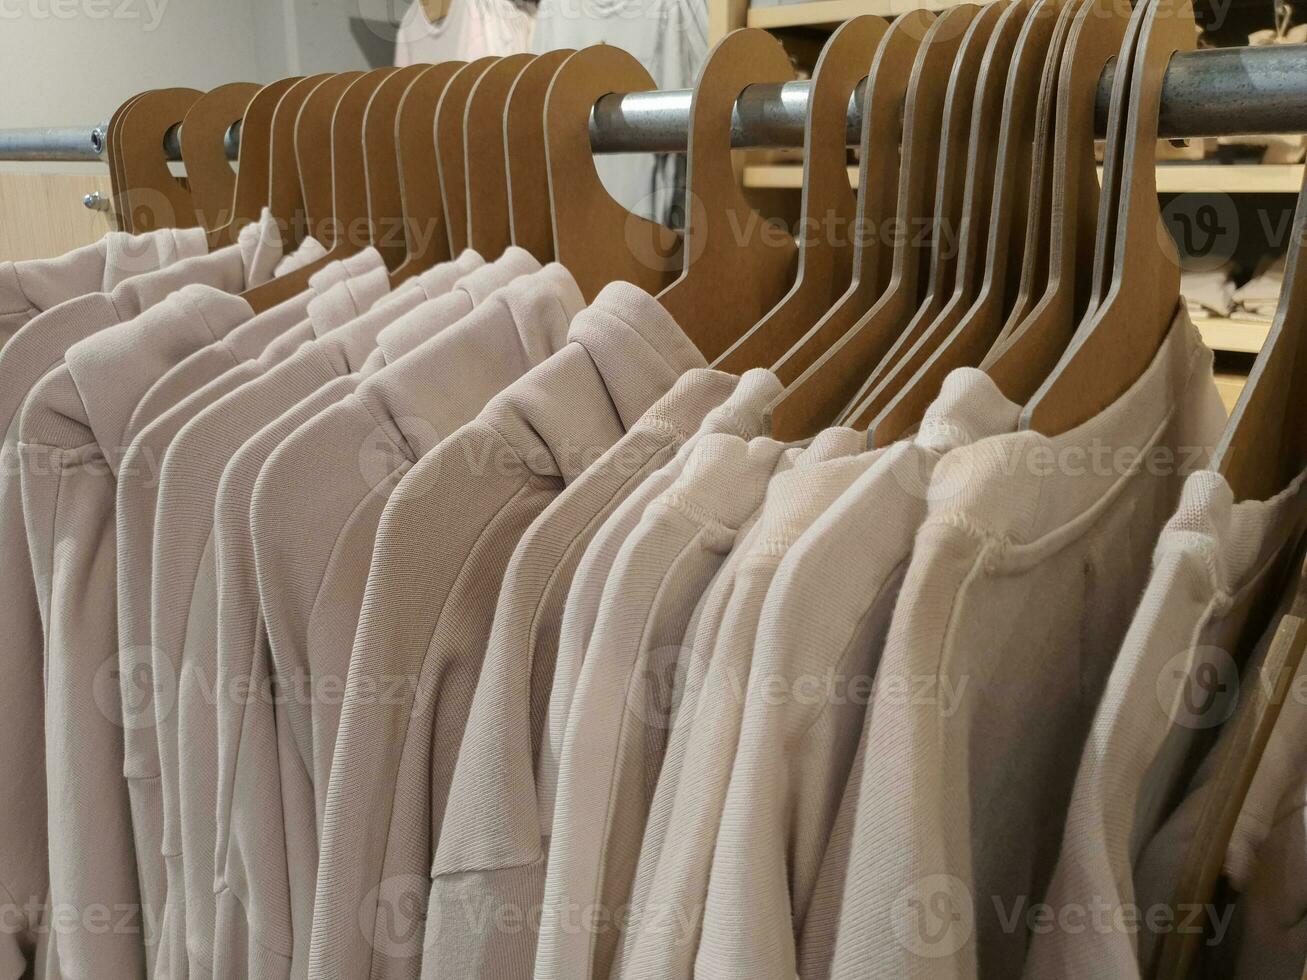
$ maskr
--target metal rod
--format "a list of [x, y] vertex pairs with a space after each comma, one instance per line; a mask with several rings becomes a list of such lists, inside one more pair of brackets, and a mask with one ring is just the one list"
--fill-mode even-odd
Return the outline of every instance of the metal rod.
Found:
[[17, 129], [0, 129], [0, 160], [29, 161], [94, 161], [100, 159], [101, 151], [92, 140], [93, 127], [56, 127]]
[[[1164, 84], [1159, 134], [1163, 139], [1307, 132], [1307, 44], [1195, 51], [1176, 55], [1168, 69]], [[596, 105], [590, 121], [591, 144], [597, 153], [685, 152], [692, 91], [663, 90], [603, 97]], [[737, 102], [732, 118], [731, 143], [737, 147], [802, 146], [810, 81], [759, 85], [747, 87]], [[103, 127], [0, 130], [0, 160], [98, 160], [103, 155]], [[1104, 133], [1115, 65], [1106, 67], [1096, 94], [1096, 117], [1099, 134]], [[851, 146], [860, 141], [863, 83], [850, 101], [846, 139]], [[179, 125], [171, 128], [164, 140], [169, 159], [180, 159]], [[228, 157], [235, 159], [239, 141], [239, 125], [227, 134]]]
[[[1164, 80], [1159, 136], [1166, 138], [1307, 133], [1307, 44], [1247, 48], [1213, 49], [1175, 55]], [[590, 126], [592, 145], [597, 152], [684, 152], [691, 96], [689, 89], [605, 96], [595, 107]], [[802, 146], [810, 82], [753, 85], [743, 92], [732, 115], [732, 145], [738, 147]], [[1114, 61], [1102, 73], [1096, 99], [1096, 126], [1100, 136], [1105, 132], [1115, 65]], [[862, 84], [851, 99], [846, 137], [849, 145], [858, 145], [861, 132]]]

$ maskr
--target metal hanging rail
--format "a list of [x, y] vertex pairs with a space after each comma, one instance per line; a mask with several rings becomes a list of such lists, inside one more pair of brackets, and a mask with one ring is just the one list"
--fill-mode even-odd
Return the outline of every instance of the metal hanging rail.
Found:
[[[1159, 135], [1166, 139], [1307, 132], [1307, 43], [1250, 48], [1215, 49], [1176, 54], [1168, 69], [1164, 84]], [[661, 90], [603, 97], [594, 108], [590, 124], [592, 146], [597, 153], [685, 152], [692, 91]], [[731, 145], [738, 147], [781, 147], [802, 145], [810, 81], [799, 81], [782, 84], [757, 84], [746, 89], [736, 104], [732, 120]], [[0, 130], [0, 161], [98, 161], [104, 157], [104, 126]], [[1100, 136], [1105, 130], [1115, 64], [1110, 63], [1100, 79], [1096, 100], [1096, 123]], [[862, 85], [850, 100], [847, 140], [856, 146], [861, 136]], [[177, 126], [164, 139], [169, 159], [180, 159]], [[227, 136], [228, 155], [235, 158], [239, 141], [238, 126]]]

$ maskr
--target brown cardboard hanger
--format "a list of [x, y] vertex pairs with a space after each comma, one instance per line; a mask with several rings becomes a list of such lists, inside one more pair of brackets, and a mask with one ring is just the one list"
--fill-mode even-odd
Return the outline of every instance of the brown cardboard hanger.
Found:
[[1102, 305], [1111, 287], [1116, 251], [1117, 228], [1122, 200], [1121, 180], [1125, 162], [1126, 142], [1129, 125], [1130, 93], [1142, 19], [1143, 2], [1132, 8], [1132, 0], [1106, 0], [1108, 16], [1117, 16], [1127, 21], [1126, 35], [1116, 61], [1109, 105], [1109, 130], [1105, 143], [1100, 190], [1100, 207], [1096, 233], [1092, 288], [1088, 317]]
[[[882, 401], [888, 396], [887, 380], [944, 311], [955, 290], [961, 272], [960, 251], [967, 200], [968, 165], [973, 134], [972, 124], [977, 85], [992, 37], [1002, 23], [1011, 23], [1012, 2], [986, 4], [968, 27], [966, 38], [952, 67], [944, 115], [929, 255], [929, 269], [924, 297], [879, 363], [866, 379], [850, 409], [868, 399]], [[991, 147], [997, 140], [993, 126], [985, 134]], [[984, 185], [992, 185], [992, 170]]]
[[110, 171], [111, 205], [115, 229], [131, 233], [130, 214], [124, 207], [126, 202], [125, 185], [122, 175], [119, 140], [122, 122], [128, 110], [144, 93], [140, 93], [131, 97], [120, 105], [112, 115], [105, 131], [105, 158]]
[[1307, 318], [1307, 181], [1299, 196], [1280, 299], [1274, 321], [1213, 457], [1212, 468], [1226, 479], [1238, 500], [1266, 500], [1281, 492], [1307, 465]]
[[505, 111], [505, 152], [509, 203], [510, 233], [513, 244], [526, 250], [542, 263], [549, 263], [554, 258], [552, 215], [550, 210], [548, 174], [544, 138], [544, 110], [546, 94], [554, 76], [563, 63], [574, 51], [570, 49], [558, 49], [539, 56], [522, 70], [513, 83]]
[[853, 278], [856, 196], [848, 181], [846, 140], [848, 107], [858, 82], [868, 75], [889, 25], [883, 18], [867, 15], [848, 20], [829, 37], [813, 71], [805, 126], [801, 221], [804, 234], [800, 243], [797, 278], [789, 294], [717, 359], [716, 368], [738, 374], [751, 367], [773, 365], [818, 322], [847, 291]]
[[125, 211], [129, 212], [132, 231], [139, 233], [164, 228], [190, 228], [199, 224], [194, 203], [184, 179], [172, 176], [164, 145], [165, 136], [172, 127], [181, 123], [187, 111], [202, 95], [198, 90], [187, 88], [156, 89], [144, 93], [129, 107], [123, 118], [118, 136], [121, 176], [125, 189]]
[[[308, 218], [295, 143], [300, 110], [314, 90], [332, 76], [328, 74], [319, 74], [302, 79], [287, 89], [277, 104], [272, 120], [268, 169], [264, 182], [264, 201], [288, 248], [296, 247], [309, 233]], [[253, 218], [259, 215], [256, 207]]]
[[370, 238], [390, 270], [395, 270], [406, 259], [407, 251], [404, 228], [402, 196], [400, 188], [397, 125], [400, 104], [411, 84], [431, 66], [425, 65], [412, 65], [396, 71], [382, 81], [368, 102], [364, 119], [364, 154], [368, 212], [371, 229]]
[[270, 202], [269, 178], [273, 148], [273, 126], [274, 114], [282, 97], [301, 80], [298, 76], [278, 80], [262, 87], [250, 101], [243, 115], [236, 177], [231, 202], [231, 215], [227, 222], [209, 232], [209, 248], [214, 249], [235, 243], [240, 227], [258, 219], [262, 208]]
[[354, 79], [338, 100], [331, 119], [331, 136], [332, 210], [335, 230], [328, 258], [338, 260], [372, 245], [372, 231], [368, 203], [364, 124], [368, 103], [382, 83], [400, 69], [388, 67], [369, 71]]
[[499, 58], [483, 58], [469, 63], [454, 74], [445, 87], [440, 99], [435, 120], [435, 143], [439, 181], [449, 253], [455, 257], [468, 247], [468, 210], [464, 147], [464, 121], [469, 98], [476, 82]]
[[913, 64], [907, 88], [894, 225], [900, 232], [895, 239], [890, 282], [872, 308], [804, 370], [771, 407], [771, 424], [774, 437], [787, 441], [808, 438], [832, 421], [845, 408], [872, 367], [880, 361], [903, 325], [918, 307], [921, 270], [928, 250], [911, 231], [932, 218], [944, 107], [951, 70], [970, 25], [981, 9], [973, 4], [962, 4], [943, 11], [927, 29]]
[[[312, 89], [298, 111], [295, 126], [295, 155], [309, 232], [328, 249], [328, 254], [308, 265], [248, 290], [241, 295], [258, 314], [296, 295], [307, 287], [311, 276], [328, 263], [356, 251], [353, 243], [345, 239], [346, 221], [336, 215], [334, 195], [335, 171], [334, 119], [336, 107], [352, 84], [362, 76], [362, 72], [348, 72], [330, 76]], [[361, 156], [361, 119], [352, 134]], [[332, 165], [324, 165], [324, 151], [329, 147]], [[360, 171], [357, 181], [363, 184]]]
[[[1011, 302], [1006, 317], [993, 346], [981, 361], [982, 370], [987, 368], [1015, 329], [1025, 318], [1046, 289], [1049, 273], [1050, 234], [1053, 208], [1049, 190], [1054, 162], [1054, 127], [1063, 56], [1073, 25], [1081, 8], [1094, 0], [1065, 0], [1049, 45], [1050, 56], [1046, 59], [1039, 87], [1035, 126], [1030, 156], [1031, 164], [1025, 209], [1024, 251], [1019, 264], [1009, 264]], [[1095, 180], [1094, 193], [1096, 198], [1098, 188]]]
[[598, 175], [590, 140], [590, 120], [594, 104], [606, 94], [645, 91], [657, 87], [646, 69], [631, 54], [613, 45], [595, 45], [573, 53], [556, 72], [546, 95], [544, 128], [555, 258], [570, 271], [587, 301], [591, 301], [606, 284], [623, 279], [653, 293], [664, 287], [682, 266], [680, 237], [673, 230], [627, 210], [611, 197]]
[[738, 182], [730, 145], [731, 121], [734, 105], [745, 88], [758, 82], [782, 83], [794, 79], [794, 71], [783, 45], [767, 31], [747, 28], [731, 32], [712, 48], [698, 76], [691, 102], [687, 160], [685, 263], [681, 276], [658, 295], [659, 300], [709, 361], [715, 360], [786, 295], [794, 280], [798, 249], [790, 232], [763, 219], [753, 208]]
[[[1061, 61], [1058, 85], [1053, 159], [1048, 181], [1048, 195], [1055, 203], [1050, 230], [1047, 286], [1023, 320], [982, 365], [1007, 397], [1023, 405], [1033, 396], [1067, 348], [1078, 323], [1082, 321], [1095, 293], [1095, 257], [1100, 219], [1100, 197], [1094, 157], [1094, 112], [1091, 103], [1101, 73], [1127, 42], [1128, 18], [1098, 0], [1086, 0], [1077, 14]], [[1119, 139], [1113, 139], [1113, 151], [1119, 148]]]
[[[1051, 210], [1046, 190], [1046, 171], [1051, 171], [1053, 154], [1051, 139], [1058, 72], [1061, 61], [1050, 56], [1045, 63], [1038, 91], [1033, 138], [1030, 153], [1031, 166], [1029, 183], [1021, 192], [1026, 195], [1021, 207], [1025, 217], [1025, 227], [1022, 237], [1024, 248], [1019, 263], [1009, 263], [1009, 306], [996, 345], [1009, 333], [1013, 323], [1023, 317], [1033, 304], [1035, 295], [1042, 293], [1047, 277], [1047, 244]], [[1083, 0], [1070, 0], [1064, 3], [1049, 46], [1051, 51], [1062, 49], [1077, 7]]]
[[916, 56], [936, 15], [924, 10], [914, 10], [895, 19], [882, 39], [869, 71], [863, 110], [852, 273], [849, 288], [821, 318], [777, 360], [772, 369], [783, 383], [792, 384], [806, 369], [868, 313], [890, 284], [894, 251], [886, 233], [897, 208], [903, 106]]
[[1066, 354], [1023, 413], [1021, 425], [1048, 435], [1058, 435], [1090, 419], [1122, 395], [1146, 369], [1172, 326], [1179, 301], [1180, 267], [1178, 253], [1162, 220], [1157, 194], [1156, 151], [1162, 83], [1173, 53], [1195, 49], [1197, 30], [1192, 8], [1187, 2], [1168, 6], [1167, 14], [1158, 18], [1154, 2], [1143, 11], [1129, 89], [1129, 106], [1120, 182], [1111, 288], [1088, 322], [1080, 326]]
[[310, 91], [298, 110], [294, 128], [295, 164], [304, 203], [307, 232], [329, 250], [335, 247], [338, 229], [334, 209], [332, 120], [338, 103], [353, 82], [362, 77], [362, 72], [352, 71], [327, 76]]
[[465, 196], [467, 201], [469, 246], [487, 260], [497, 259], [511, 243], [510, 217], [505, 135], [505, 118], [506, 106], [512, 86], [521, 73], [535, 59], [530, 53], [506, 56], [485, 71], [475, 82], [469, 94], [464, 117], [464, 146]]
[[434, 132], [437, 107], [449, 79], [464, 66], [462, 62], [448, 62], [429, 67], [413, 81], [403, 95], [395, 128], [398, 157], [399, 190], [401, 198], [407, 256], [391, 276], [392, 286], [449, 258], [448, 243], [443, 206], [437, 177], [438, 169]]
[[973, 116], [966, 202], [961, 233], [959, 268], [954, 293], [934, 323], [882, 383], [889, 396], [886, 400], [873, 392], [856, 417], [855, 425], [868, 424], [872, 444], [886, 446], [917, 426], [952, 369], [977, 363], [992, 344], [1002, 325], [1010, 256], [1021, 256], [1025, 221], [1015, 198], [1024, 198], [1030, 179], [1030, 155], [1041, 81], [1059, 11], [1058, 0], [1038, 0], [1033, 5], [1023, 1], [1006, 12], [994, 34], [977, 82], [978, 92]]
[[180, 133], [181, 153], [189, 188], [201, 225], [211, 231], [227, 223], [231, 218], [236, 175], [226, 155], [226, 136], [231, 126], [242, 119], [259, 87], [255, 84], [237, 82], [220, 86], [204, 94], [193, 104], [184, 117]]

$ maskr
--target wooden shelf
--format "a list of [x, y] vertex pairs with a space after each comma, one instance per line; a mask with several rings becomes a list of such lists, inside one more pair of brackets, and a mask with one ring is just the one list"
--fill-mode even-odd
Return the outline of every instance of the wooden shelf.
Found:
[[[856, 16], [870, 14], [885, 17], [894, 17], [920, 8], [924, 5], [916, 0], [810, 0], [810, 2], [790, 3], [759, 7], [749, 6], [746, 17], [746, 26], [768, 29], [803, 27], [835, 26]], [[925, 9], [942, 10], [957, 4], [948, 0], [926, 0]]]
[[[781, 189], [800, 189], [802, 185], [802, 166], [798, 164], [775, 164], [746, 166], [744, 173], [744, 186], [752, 188]], [[856, 186], [858, 178], [858, 167], [847, 168], [851, 185]]]
[[1304, 169], [1303, 165], [1270, 165], [1250, 164], [1232, 165], [1171, 163], [1158, 165], [1158, 190], [1164, 193], [1298, 193], [1302, 188]]
[[[1255, 165], [1177, 164], [1167, 163], [1158, 166], [1158, 190], [1163, 193], [1298, 193], [1302, 187], [1304, 172], [1303, 165]], [[800, 164], [754, 165], [746, 168], [744, 180], [746, 187], [780, 189], [797, 189], [801, 187], [802, 169]], [[848, 167], [850, 184], [857, 185], [858, 167]]]
[[1239, 398], [1247, 382], [1247, 376], [1239, 374], [1217, 373], [1215, 377], [1215, 385], [1225, 407], [1227, 413], [1233, 412]]
[[1270, 323], [1246, 320], [1212, 318], [1210, 319], [1198, 319], [1194, 321], [1206, 345], [1213, 350], [1236, 353], [1257, 354], [1261, 349], [1269, 335]]

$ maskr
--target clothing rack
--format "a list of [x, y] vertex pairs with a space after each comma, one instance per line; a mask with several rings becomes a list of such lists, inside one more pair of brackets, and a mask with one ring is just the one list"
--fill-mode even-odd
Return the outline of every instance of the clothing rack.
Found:
[[[1177, 54], [1168, 68], [1162, 100], [1160, 136], [1170, 139], [1307, 132], [1307, 44], [1246, 48], [1211, 49]], [[692, 92], [685, 88], [606, 96], [595, 105], [590, 124], [592, 146], [597, 153], [650, 152], [685, 152]], [[810, 81], [755, 85], [746, 89], [736, 104], [732, 122], [733, 147], [781, 147], [802, 145]], [[0, 129], [0, 161], [97, 161], [103, 159], [106, 125], [94, 127]], [[1097, 128], [1101, 135], [1105, 130], [1115, 62], [1109, 64], [1100, 80], [1096, 101]], [[848, 145], [857, 145], [861, 135], [862, 85], [851, 99], [848, 117]], [[174, 126], [164, 140], [169, 159], [180, 159], [179, 126]], [[228, 156], [235, 158], [239, 144], [238, 126], [227, 135]]]

